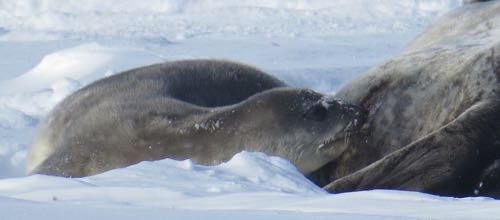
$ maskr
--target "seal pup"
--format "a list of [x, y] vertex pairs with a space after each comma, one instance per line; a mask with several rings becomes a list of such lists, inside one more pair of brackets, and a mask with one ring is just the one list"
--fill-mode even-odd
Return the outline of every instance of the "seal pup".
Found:
[[402, 54], [380, 65], [369, 70], [337, 92], [336, 97], [361, 106], [368, 111], [367, 122], [356, 136], [352, 136], [346, 151], [336, 160], [321, 171], [333, 182], [324, 187], [331, 192], [344, 192], [374, 189], [389, 189], [410, 190], [450, 196], [472, 196], [476, 195], [493, 196], [494, 187], [499, 187], [497, 175], [499, 167], [495, 163], [500, 157], [500, 41], [497, 34], [500, 30], [500, 1], [466, 5], [447, 14], [431, 26], [405, 49]]
[[243, 151], [257, 151], [285, 158], [297, 166], [298, 170], [307, 174], [336, 158], [346, 148], [345, 139], [363, 123], [365, 114], [361, 108], [308, 89], [287, 87], [283, 82], [252, 67], [228, 61], [210, 60], [187, 60], [159, 64], [138, 68], [97, 81], [83, 88], [66, 98], [52, 110], [42, 123], [29, 151], [27, 170], [30, 175], [35, 173], [71, 177], [87, 176], [137, 163], [141, 161], [169, 158], [181, 160], [190, 159], [196, 164], [213, 165], [229, 160], [234, 154]]

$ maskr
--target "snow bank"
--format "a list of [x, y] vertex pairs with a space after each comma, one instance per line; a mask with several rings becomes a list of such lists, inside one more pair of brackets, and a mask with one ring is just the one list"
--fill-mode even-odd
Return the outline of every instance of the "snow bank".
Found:
[[71, 92], [81, 83], [86, 84], [102, 77], [113, 74], [117, 71], [122, 71], [134, 67], [161, 61], [159, 58], [140, 50], [123, 48], [124, 49], [118, 49], [102, 46], [96, 43], [89, 43], [58, 51], [44, 56], [40, 63], [28, 72], [10, 80], [0, 81], [0, 94], [4, 94], [23, 93], [39, 91], [46, 88], [50, 88], [55, 93], [65, 90], [65, 92]]
[[[173, 195], [177, 197], [198, 197], [215, 196], [236, 193], [263, 192], [288, 193], [303, 195], [325, 194], [325, 192], [309, 181], [289, 162], [280, 158], [267, 156], [262, 153], [241, 152], [226, 163], [214, 167], [195, 165], [190, 160], [178, 161], [168, 159], [151, 162], [142, 162], [124, 169], [118, 169], [90, 177], [69, 179], [65, 178], [40, 175], [35, 175], [17, 179], [10, 179], [0, 180], [0, 195], [12, 198], [34, 201], [50, 201], [54, 200], [70, 202], [75, 201], [102, 201], [120, 203], [127, 202], [132, 204], [159, 203], [150, 197], [167, 199]], [[123, 193], [123, 191], [136, 191], [139, 193]], [[145, 195], [141, 192], [149, 192]]]
[[[82, 178], [66, 178], [37, 175], [21, 178], [0, 180], [0, 205], [3, 219], [29, 219], [41, 214], [44, 218], [67, 219], [69, 214], [72, 219], [87, 219], [92, 217], [134, 219], [139, 216], [164, 217], [185, 217], [192, 218], [202, 216], [206, 219], [217, 219], [222, 214], [236, 218], [297, 219], [325, 217], [339, 219], [488, 219], [496, 219], [500, 201], [485, 198], [461, 199], [444, 198], [420, 193], [377, 190], [371, 191], [330, 195], [307, 180], [289, 162], [277, 157], [269, 157], [261, 153], [242, 152], [236, 155], [228, 162], [217, 166], [203, 166], [192, 164], [189, 160], [183, 161], [165, 160], [150, 162], [143, 162], [124, 169], [118, 169], [94, 176]], [[115, 210], [126, 208], [127, 215], [123, 216]], [[70, 212], [67, 216], [60, 213]]]

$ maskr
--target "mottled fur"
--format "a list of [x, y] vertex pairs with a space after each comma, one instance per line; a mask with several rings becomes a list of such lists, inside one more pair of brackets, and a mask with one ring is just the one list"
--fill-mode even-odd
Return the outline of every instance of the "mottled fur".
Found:
[[347, 150], [337, 159], [319, 172], [328, 176], [329, 181], [334, 181], [325, 188], [332, 192], [341, 192], [374, 189], [400, 189], [427, 192], [443, 195], [468, 196], [477, 194], [495, 196], [488, 192], [494, 184], [488, 180], [489, 186], [478, 189], [482, 178], [490, 179], [488, 173], [496, 172], [491, 164], [500, 157], [500, 41], [496, 33], [500, 28], [500, 1], [493, 1], [488, 3], [467, 5], [449, 13], [412, 42], [401, 55], [368, 71], [339, 91], [336, 96], [366, 108], [369, 113], [367, 122], [356, 137], [352, 137]]

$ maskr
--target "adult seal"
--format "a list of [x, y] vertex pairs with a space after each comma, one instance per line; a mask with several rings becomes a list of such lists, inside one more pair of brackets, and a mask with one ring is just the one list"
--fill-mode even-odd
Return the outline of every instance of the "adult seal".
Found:
[[143, 161], [170, 158], [182, 160], [189, 159], [198, 164], [213, 165], [229, 160], [233, 155], [241, 151], [257, 151], [289, 159], [302, 173], [307, 174], [336, 158], [346, 147], [344, 139], [360, 127], [364, 119], [364, 111], [358, 107], [308, 89], [287, 87], [283, 82], [252, 67], [227, 61], [209, 60], [188, 60], [158, 64], [127, 71], [95, 82], [70, 95], [54, 108], [42, 123], [29, 151], [27, 169], [29, 174], [37, 173], [70, 177], [88, 176], [116, 168], [123, 167]]
[[399, 56], [369, 70], [337, 92], [336, 97], [366, 108], [368, 112], [367, 122], [356, 136], [351, 138], [347, 148], [338, 159], [321, 170], [333, 182], [324, 187], [331, 192], [343, 192], [374, 189], [389, 189], [410, 190], [450, 196], [469, 196], [480, 195], [497, 197], [500, 189], [500, 101], [500, 26], [500, 1], [491, 1], [465, 5], [447, 14], [414, 40]]

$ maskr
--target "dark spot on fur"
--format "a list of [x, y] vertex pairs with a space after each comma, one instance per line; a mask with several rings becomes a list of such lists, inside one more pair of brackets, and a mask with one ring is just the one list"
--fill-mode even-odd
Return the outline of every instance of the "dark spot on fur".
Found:
[[463, 79], [457, 79], [455, 80], [454, 80], [452, 84], [453, 84], [453, 86], [457, 87], [461, 87], [463, 84]]

